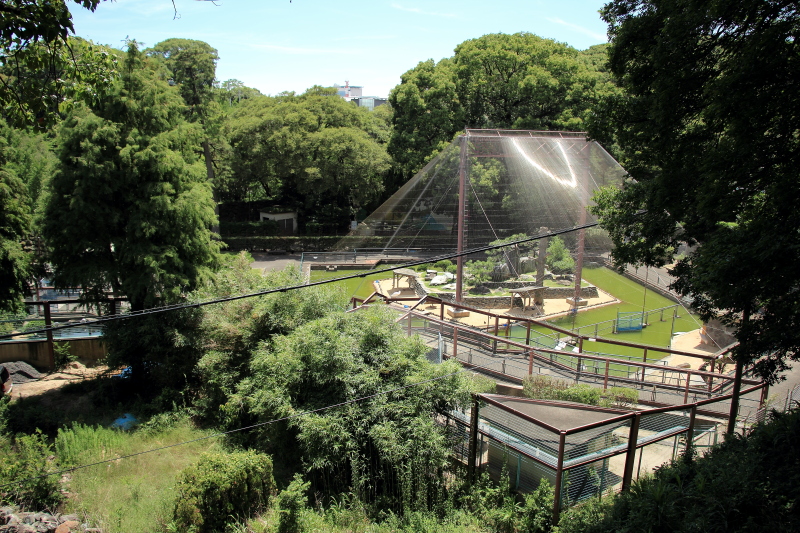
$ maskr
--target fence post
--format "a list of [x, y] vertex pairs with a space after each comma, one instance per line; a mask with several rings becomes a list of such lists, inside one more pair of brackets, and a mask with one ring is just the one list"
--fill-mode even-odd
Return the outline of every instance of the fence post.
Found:
[[533, 355], [533, 351], [529, 351], [528, 354], [529, 361], [528, 370], [528, 375], [532, 375], [533, 361], [534, 356]]
[[693, 444], [693, 435], [696, 416], [697, 405], [693, 404], [691, 408], [689, 424], [687, 429], [686, 444], [685, 451], [687, 455], [689, 454]]
[[531, 323], [530, 321], [527, 321], [527, 325], [526, 340], [525, 344], [528, 345], [529, 345], [530, 341]]
[[473, 395], [472, 409], [470, 423], [470, 435], [468, 459], [468, 481], [471, 485], [474, 482], [477, 462], [477, 442], [479, 415], [479, 402], [478, 395], [474, 394]]
[[457, 355], [458, 345], [458, 329], [454, 327], [453, 330], [453, 358], [458, 359]]
[[559, 519], [561, 504], [561, 489], [563, 474], [564, 453], [566, 436], [566, 433], [563, 429], [560, 433], [559, 447], [558, 451], [556, 471], [554, 494], [553, 519], [553, 524], [557, 526]]
[[610, 360], [606, 358], [605, 370], [604, 385], [604, 390], [607, 390], [608, 386], [609, 374], [610, 364]]
[[691, 371], [687, 372], [686, 380], [684, 398], [684, 404], [689, 402], [688, 401], [689, 387], [690, 385]]
[[647, 357], [648, 349], [646, 348], [644, 348], [643, 353], [643, 362], [646, 363], [647, 363]]
[[636, 413], [631, 422], [631, 426], [629, 434], [628, 450], [627, 450], [624, 470], [622, 484], [622, 491], [627, 491], [630, 487], [632, 480], [633, 469], [636, 453], [641, 413]]
[[740, 361], [736, 361], [736, 367], [731, 402], [727, 432], [728, 436], [734, 434], [736, 423], [736, 419], [738, 415], [742, 375], [743, 371], [743, 366]]
[[45, 301], [43, 305], [44, 311], [45, 326], [48, 328], [46, 333], [48, 358], [48, 365], [50, 370], [55, 370], [54, 340], [53, 333], [51, 329], [52, 323], [51, 316], [50, 301]]

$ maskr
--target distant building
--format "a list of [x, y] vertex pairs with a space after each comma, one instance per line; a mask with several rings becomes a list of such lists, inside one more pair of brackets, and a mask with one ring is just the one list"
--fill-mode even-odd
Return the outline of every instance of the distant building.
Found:
[[387, 98], [371, 96], [363, 96], [363, 86], [354, 86], [349, 84], [349, 81], [345, 81], [345, 85], [334, 84], [333, 86], [336, 90], [338, 95], [348, 101], [354, 102], [360, 107], [366, 107], [371, 111], [387, 102]]
[[351, 98], [350, 102], [351, 101], [356, 103], [360, 107], [367, 107], [371, 112], [375, 108], [387, 103], [387, 98], [373, 97], [358, 97], [356, 98]]
[[349, 102], [353, 98], [358, 98], [362, 97], [363, 87], [361, 86], [353, 86], [349, 85], [349, 81], [345, 81], [345, 85], [341, 86], [337, 84], [334, 84], [333, 87], [337, 90], [337, 94], [342, 97]]
[[260, 221], [264, 221], [268, 220], [276, 222], [278, 226], [281, 235], [292, 235], [297, 233], [297, 213], [293, 211], [289, 211], [279, 207], [275, 207], [266, 211], [262, 210], [259, 217]]

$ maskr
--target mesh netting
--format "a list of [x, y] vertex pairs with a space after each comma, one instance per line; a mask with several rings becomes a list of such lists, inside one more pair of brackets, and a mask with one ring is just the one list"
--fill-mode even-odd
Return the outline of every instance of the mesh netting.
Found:
[[[625, 172], [600, 145], [579, 134], [552, 132], [469, 130], [441, 152], [438, 156], [338, 244], [339, 251], [362, 248], [432, 250], [453, 251], [457, 246], [459, 195], [459, 174], [463, 171], [468, 178], [465, 183], [464, 249], [484, 246], [495, 240], [517, 234], [538, 235], [543, 228], [556, 231], [595, 221], [586, 209], [594, 192], [600, 187], [620, 184]], [[605, 253], [611, 248], [608, 239], [600, 230], [593, 229], [586, 234], [585, 249], [587, 253]], [[571, 246], [577, 237], [574, 233], [564, 237]]]

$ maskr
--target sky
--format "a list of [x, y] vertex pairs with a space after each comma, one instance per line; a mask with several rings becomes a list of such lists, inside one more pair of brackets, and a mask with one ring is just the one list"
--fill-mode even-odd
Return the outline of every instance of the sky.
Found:
[[451, 57], [457, 44], [486, 34], [528, 32], [568, 44], [581, 50], [607, 41], [605, 23], [598, 17], [605, 0], [570, 0], [550, 1], [528, 0], [373, 0], [347, 3], [326, 0], [186, 0], [171, 0], [104, 0], [93, 13], [69, 1], [76, 35], [97, 43], [122, 48], [127, 37], [149, 47], [169, 38], [186, 38], [204, 41], [218, 50], [217, 80], [237, 79], [269, 96], [288, 90], [301, 93], [313, 85], [331, 86], [349, 81], [350, 85], [363, 86], [363, 96], [386, 97], [394, 86], [400, 83], [400, 76], [421, 61]]

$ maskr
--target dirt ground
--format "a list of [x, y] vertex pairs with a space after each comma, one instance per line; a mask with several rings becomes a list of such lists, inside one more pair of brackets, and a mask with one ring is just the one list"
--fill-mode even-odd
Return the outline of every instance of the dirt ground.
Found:
[[107, 366], [87, 367], [79, 362], [71, 362], [62, 371], [45, 374], [43, 373], [41, 379], [24, 383], [15, 384], [11, 393], [12, 399], [24, 398], [39, 395], [52, 390], [60, 388], [67, 384], [92, 379], [109, 371]]

